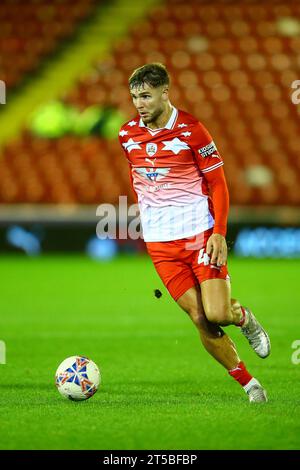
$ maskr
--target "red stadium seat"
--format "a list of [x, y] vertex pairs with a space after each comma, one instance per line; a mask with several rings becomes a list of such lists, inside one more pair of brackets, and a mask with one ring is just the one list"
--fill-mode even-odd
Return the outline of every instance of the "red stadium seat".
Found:
[[[83, 109], [95, 103], [117, 107], [130, 118], [134, 113], [127, 86], [129, 74], [137, 67], [147, 62], [164, 62], [167, 66], [172, 77], [171, 98], [173, 103], [198, 117], [211, 132], [225, 161], [225, 170], [229, 184], [232, 204], [253, 205], [300, 204], [300, 166], [299, 107], [291, 102], [291, 83], [299, 78], [299, 60], [300, 40], [298, 36], [290, 36], [279, 32], [278, 21], [284, 17], [300, 18], [300, 7], [295, 3], [281, 0], [261, 2], [257, 0], [241, 2], [182, 0], [168, 0], [163, 4], [156, 6], [144, 20], [136, 23], [126, 37], [116, 42], [111, 58], [95, 63], [91, 74], [80, 82], [63, 98], [69, 103]], [[86, 204], [104, 202], [118, 203], [120, 193], [133, 198], [128, 179], [128, 167], [117, 140], [106, 141], [97, 137], [82, 139], [70, 136], [57, 140], [41, 140], [24, 133], [21, 140], [7, 146], [0, 164], [0, 202], [74, 202]], [[37, 9], [32, 0], [28, 2], [30, 8], [23, 8], [28, 24], [26, 29], [20, 20], [13, 29], [13, 19], [20, 8], [8, 9], [5, 2], [0, 8], [0, 18], [4, 25], [0, 32], [0, 44], [19, 58], [14, 65], [9, 59], [1, 62], [5, 78], [10, 85], [15, 84], [19, 76], [37, 65], [45, 52], [53, 50], [59, 38], [70, 32], [80, 18], [84, 18], [94, 2], [79, 1], [75, 8], [71, 0], [48, 2], [41, 0], [42, 10]], [[251, 165], [269, 171], [273, 178], [260, 186], [251, 172]], [[50, 31], [43, 27], [52, 21], [58, 25]], [[38, 33], [41, 37], [41, 41], [35, 41]]]
[[[80, 21], [88, 16], [96, 3], [95, 0], [78, 0], [75, 4], [66, 0], [62, 0], [50, 3], [46, 0], [39, 0], [38, 4], [35, 0], [28, 0], [25, 2], [18, 0], [13, 3], [9, 0], [1, 0], [0, 11], [0, 20], [1, 24], [0, 33], [0, 47], [3, 55], [8, 57], [8, 62], [0, 60], [0, 75], [5, 79], [7, 87], [11, 88], [18, 85], [28, 72], [32, 71], [39, 65], [41, 58], [54, 51], [58, 44], [60, 39], [71, 36]], [[26, 61], [24, 54], [30, 56]], [[14, 60], [10, 61], [13, 54]]]

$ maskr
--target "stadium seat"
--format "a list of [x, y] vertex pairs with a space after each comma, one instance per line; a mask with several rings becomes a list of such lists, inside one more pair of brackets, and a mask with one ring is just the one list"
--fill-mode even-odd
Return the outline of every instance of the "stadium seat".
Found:
[[[172, 77], [171, 98], [175, 105], [197, 116], [208, 128], [225, 160], [225, 170], [230, 190], [232, 204], [243, 205], [300, 204], [300, 166], [299, 107], [291, 103], [291, 83], [298, 78], [300, 41], [299, 36], [285, 33], [278, 27], [283, 18], [300, 18], [300, 6], [291, 1], [254, 0], [239, 2], [196, 0], [167, 0], [153, 8], [147, 17], [133, 26], [125, 38], [116, 41], [111, 57], [94, 63], [91, 74], [80, 81], [63, 98], [66, 103], [72, 104], [82, 110], [95, 103], [117, 108], [130, 118], [134, 113], [127, 87], [129, 74], [137, 67], [147, 62], [164, 62], [167, 66]], [[126, 194], [133, 199], [128, 177], [128, 167], [117, 140], [106, 141], [100, 137], [84, 138], [66, 136], [58, 140], [42, 140], [24, 132], [20, 140], [7, 146], [0, 162], [0, 176], [3, 182], [0, 192], [0, 202], [74, 202], [86, 204], [105, 202], [117, 203], [120, 194]], [[19, 8], [8, 9], [6, 0], [0, 8], [0, 18], [4, 25], [0, 32], [0, 45], [8, 51], [1, 63], [10, 86], [16, 83], [19, 76], [37, 66], [44, 54], [55, 48], [60, 38], [70, 33], [79, 20], [87, 15], [93, 4], [93, 0], [76, 2], [76, 8], [69, 9], [72, 2], [40, 2], [43, 8], [37, 10], [32, 0], [24, 11], [28, 23], [26, 28], [18, 21], [16, 31], [12, 27]], [[273, 176], [260, 186], [259, 170]], [[12, 53], [19, 58], [12, 66], [9, 57]], [[43, 27], [51, 23], [51, 31]], [[36, 35], [42, 36], [40, 41], [36, 41]]]
[[[8, 88], [12, 88], [20, 84], [27, 73], [36, 69], [46, 55], [54, 51], [58, 46], [61, 39], [70, 37], [81, 20], [87, 18], [96, 2], [96, 0], [79, 0], [75, 3], [68, 0], [53, 1], [50, 5], [46, 0], [39, 0], [38, 4], [35, 0], [28, 0], [24, 2], [21, 0], [2, 0], [0, 6], [0, 20], [1, 24], [0, 37], [1, 61], [0, 59], [0, 77], [5, 81]], [[14, 60], [10, 60], [13, 54]], [[8, 60], [4, 60], [7, 56]]]

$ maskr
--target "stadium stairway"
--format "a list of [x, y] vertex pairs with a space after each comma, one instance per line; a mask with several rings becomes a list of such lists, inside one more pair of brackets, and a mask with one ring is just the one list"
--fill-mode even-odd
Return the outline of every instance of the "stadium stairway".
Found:
[[136, 3], [126, 0], [116, 0], [107, 2], [101, 2], [95, 13], [93, 20], [88, 22], [74, 41], [58, 57], [53, 59], [26, 85], [22, 88], [22, 92], [1, 107], [0, 120], [0, 159], [1, 157], [1, 149], [10, 139], [15, 138], [26, 124], [32, 111], [46, 101], [53, 100], [62, 95], [75, 84], [77, 80], [87, 74], [91, 68], [94, 60], [106, 57], [114, 41], [121, 38], [126, 32], [128, 28], [152, 6], [160, 2], [156, 0], [144, 0]]

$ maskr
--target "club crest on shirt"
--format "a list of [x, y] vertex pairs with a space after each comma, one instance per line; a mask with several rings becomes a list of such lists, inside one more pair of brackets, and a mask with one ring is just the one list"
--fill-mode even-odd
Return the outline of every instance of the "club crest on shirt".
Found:
[[147, 143], [146, 147], [146, 151], [149, 156], [152, 157], [157, 151], [157, 144], [153, 143]]

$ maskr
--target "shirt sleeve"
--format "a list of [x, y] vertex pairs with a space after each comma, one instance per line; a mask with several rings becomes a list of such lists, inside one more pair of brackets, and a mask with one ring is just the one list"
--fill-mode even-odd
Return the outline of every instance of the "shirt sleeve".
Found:
[[206, 128], [199, 122], [194, 126], [192, 133], [191, 139], [189, 143], [192, 149], [197, 162], [199, 168], [203, 174], [205, 174], [218, 168], [223, 165], [223, 160], [217, 149], [217, 148], [210, 134]]
[[197, 164], [208, 185], [213, 206], [215, 225], [214, 223], [213, 233], [217, 233], [226, 236], [228, 215], [229, 211], [229, 195], [226, 181], [224, 171], [222, 167], [224, 163], [210, 134], [204, 126], [199, 121], [195, 126], [192, 133], [192, 139], [190, 142]]
[[119, 137], [118, 135], [120, 145], [122, 149], [123, 150], [129, 165], [129, 179], [131, 188], [135, 201], [138, 202], [138, 199], [137, 194], [134, 188], [132, 172], [132, 168], [130, 160], [129, 160], [127, 151], [123, 145], [123, 139], [119, 132]]
[[[120, 131], [118, 137], [120, 145], [128, 161], [128, 155], [126, 150], [123, 144], [124, 142], [123, 136], [120, 134], [122, 134]], [[122, 131], [122, 128], [119, 130]]]
[[225, 237], [227, 230], [227, 224], [229, 209], [229, 195], [226, 181], [224, 171], [222, 166], [214, 171], [208, 172], [205, 176], [206, 181], [207, 181], [213, 206], [214, 216], [215, 223], [213, 229], [213, 233], [218, 233]]
[[135, 201], [138, 202], [138, 197], [134, 187], [132, 171], [132, 168], [130, 164], [129, 165], [129, 175], [130, 183], [132, 191], [132, 192], [134, 196]]

